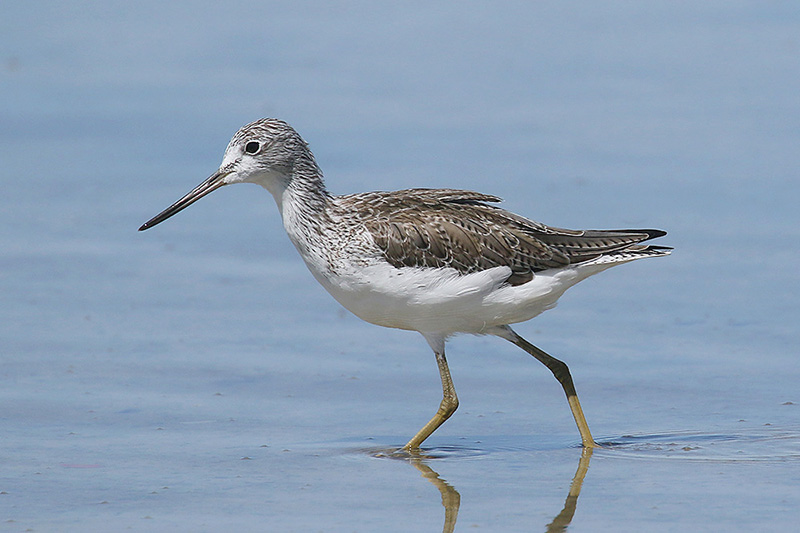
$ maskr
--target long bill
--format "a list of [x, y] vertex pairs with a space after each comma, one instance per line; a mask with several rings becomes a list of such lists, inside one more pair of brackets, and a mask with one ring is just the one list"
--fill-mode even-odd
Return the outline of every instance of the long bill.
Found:
[[143, 231], [156, 225], [171, 217], [195, 202], [204, 196], [221, 187], [227, 184], [223, 179], [232, 172], [229, 170], [224, 170], [220, 169], [177, 201], [157, 215], [143, 224], [138, 231]]

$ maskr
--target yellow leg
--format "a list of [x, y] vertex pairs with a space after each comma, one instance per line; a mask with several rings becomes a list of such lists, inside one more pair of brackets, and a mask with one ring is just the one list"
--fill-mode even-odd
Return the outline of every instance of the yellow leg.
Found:
[[528, 342], [512, 330], [507, 327], [502, 336], [527, 352], [547, 367], [553, 374], [562, 386], [581, 436], [583, 447], [590, 448], [598, 446], [593, 440], [579, 401], [569, 369], [565, 363], [555, 358]]
[[421, 429], [417, 433], [403, 448], [405, 451], [417, 450], [422, 442], [426, 439], [452, 415], [456, 410], [458, 406], [458, 399], [454, 388], [449, 369], [444, 353], [442, 348], [441, 353], [435, 352], [437, 362], [441, 378], [443, 391], [443, 398], [437, 412], [429, 422]]

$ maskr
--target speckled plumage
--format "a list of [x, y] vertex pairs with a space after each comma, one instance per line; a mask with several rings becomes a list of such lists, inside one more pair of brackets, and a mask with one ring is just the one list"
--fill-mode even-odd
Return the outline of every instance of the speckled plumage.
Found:
[[499, 197], [455, 189], [414, 189], [335, 196], [326, 191], [321, 171], [305, 141], [285, 121], [264, 118], [241, 128], [230, 141], [218, 171], [167, 209], [143, 225], [140, 230], [154, 226], [221, 186], [244, 182], [257, 183], [270, 191], [281, 213], [286, 232], [315, 278], [345, 307], [369, 323], [421, 332], [435, 352], [442, 380], [443, 400], [437, 415], [406, 444], [405, 449], [414, 450], [455, 411], [458, 404], [444, 353], [445, 340], [455, 333], [492, 334], [511, 341], [545, 364], [562, 384], [585, 446], [594, 446], [566, 365], [528, 343], [508, 326], [529, 319], [550, 308], [567, 289], [583, 279], [612, 266], [640, 258], [668, 255], [671, 249], [641, 243], [665, 235], [664, 231], [647, 229], [603, 230], [568, 230], [548, 226], [496, 207]]
[[395, 267], [452, 267], [463, 275], [505, 265], [511, 268], [511, 274], [507, 281], [513, 286], [529, 282], [537, 271], [562, 267], [622, 252], [644, 256], [664, 254], [661, 247], [637, 246], [640, 242], [666, 234], [658, 230], [577, 231], [547, 226], [514, 214], [490, 204], [501, 201], [499, 197], [468, 191], [449, 189], [409, 189], [400, 191], [364, 193], [338, 197], [339, 208], [348, 207], [367, 228], [387, 261]]

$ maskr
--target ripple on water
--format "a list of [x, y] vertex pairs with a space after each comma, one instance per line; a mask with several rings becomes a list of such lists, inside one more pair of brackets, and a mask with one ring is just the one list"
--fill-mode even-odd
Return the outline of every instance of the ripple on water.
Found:
[[601, 447], [596, 450], [595, 455], [624, 458], [644, 459], [651, 460], [656, 459], [705, 461], [718, 462], [779, 462], [800, 460], [800, 431], [764, 428], [760, 430], [730, 433], [679, 432], [647, 435], [627, 435], [617, 438], [598, 441]]
[[372, 442], [362, 446], [348, 446], [346, 451], [359, 455], [365, 455], [377, 458], [406, 459], [412, 458], [433, 459], [454, 459], [483, 457], [500, 453], [539, 452], [568, 448], [580, 448], [579, 444], [574, 446], [565, 439], [551, 439], [533, 438], [528, 435], [493, 435], [476, 437], [463, 437], [456, 443], [424, 445], [418, 453], [412, 453], [402, 450], [402, 446], [389, 444], [391, 439], [377, 439]]
[[[682, 431], [653, 434], [627, 435], [597, 439], [600, 446], [594, 450], [594, 457], [602, 457], [643, 460], [677, 460], [723, 462], [780, 462], [800, 460], [800, 429], [791, 429], [772, 427], [764, 427], [726, 432], [709, 433], [692, 431]], [[412, 454], [404, 451], [396, 439], [390, 437], [340, 441], [312, 446], [319, 452], [320, 447], [333, 455], [397, 459], [419, 458], [428, 460], [478, 458], [499, 454], [538, 453], [575, 448], [580, 450], [580, 444], [565, 438], [542, 439], [526, 435], [494, 435], [474, 438], [464, 438], [462, 442], [425, 446], [417, 453]]]
[[401, 460], [414, 459], [433, 459], [462, 458], [477, 457], [486, 455], [490, 452], [479, 448], [463, 446], [453, 446], [443, 445], [424, 448], [417, 452], [411, 453], [400, 448], [374, 447], [361, 448], [354, 450], [356, 453], [363, 454], [376, 458], [401, 459]]

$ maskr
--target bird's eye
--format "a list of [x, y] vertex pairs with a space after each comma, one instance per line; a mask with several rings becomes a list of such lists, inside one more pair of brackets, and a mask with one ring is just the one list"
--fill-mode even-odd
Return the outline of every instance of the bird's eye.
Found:
[[254, 141], [249, 141], [245, 146], [245, 152], [249, 154], [254, 154], [258, 152], [260, 148], [260, 144], [258, 142]]

